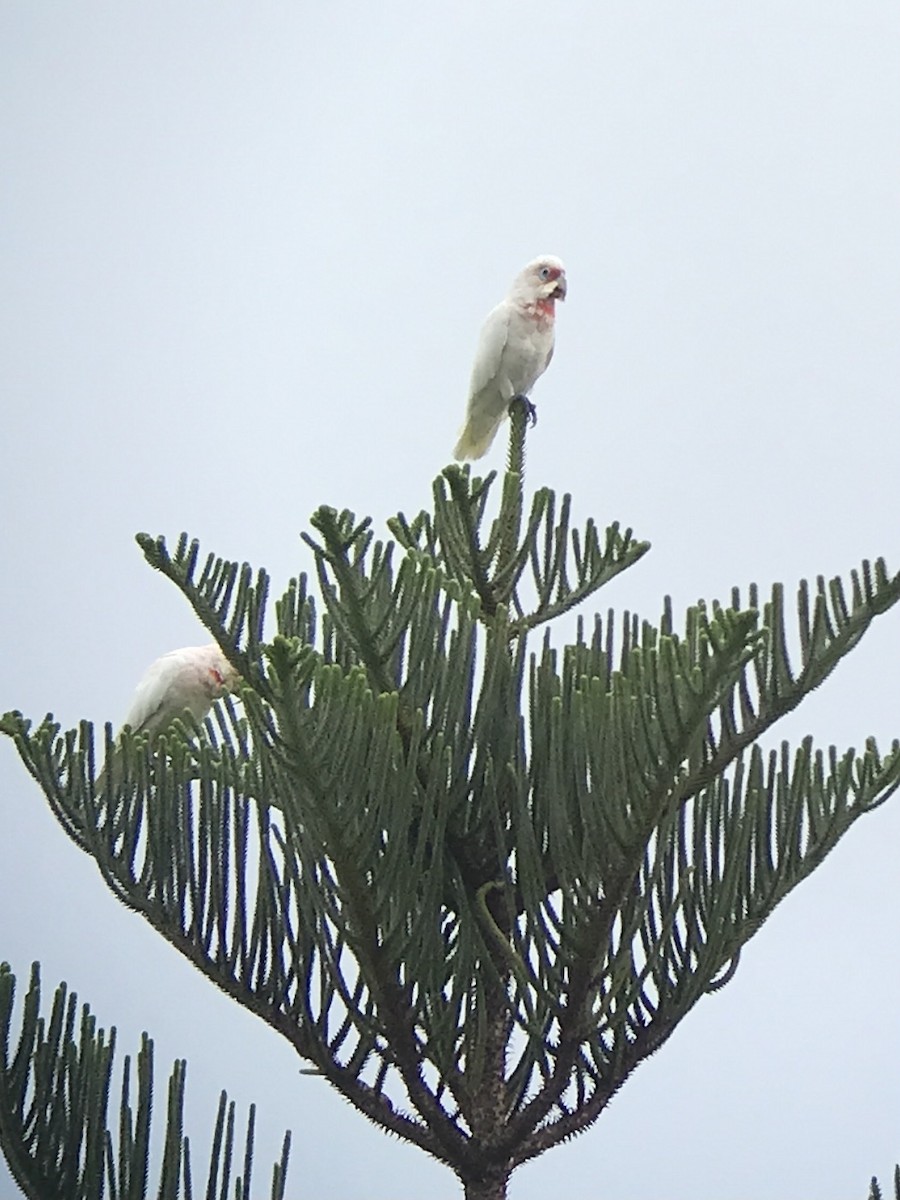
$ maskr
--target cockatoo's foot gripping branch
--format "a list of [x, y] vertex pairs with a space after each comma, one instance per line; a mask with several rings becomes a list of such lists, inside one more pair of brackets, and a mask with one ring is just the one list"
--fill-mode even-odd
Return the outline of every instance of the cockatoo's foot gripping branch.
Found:
[[512, 415], [512, 410], [517, 403], [522, 405], [525, 411], [526, 423], [532, 427], [536, 426], [537, 420], [537, 412], [535, 404], [524, 394], [518, 394], [511, 399], [508, 410]]

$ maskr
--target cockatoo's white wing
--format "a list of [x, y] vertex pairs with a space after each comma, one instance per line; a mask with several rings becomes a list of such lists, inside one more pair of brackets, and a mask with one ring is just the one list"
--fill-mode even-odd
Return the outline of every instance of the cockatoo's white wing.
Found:
[[503, 301], [491, 311], [482, 327], [471, 377], [469, 391], [469, 404], [474, 396], [488, 386], [499, 374], [503, 353], [508, 341], [512, 308], [508, 301]]
[[153, 663], [147, 670], [138, 685], [124, 723], [131, 726], [132, 730], [136, 732], [153, 726], [169, 706], [167, 701], [180, 665], [179, 652], [175, 651], [165, 655]]
[[456, 459], [479, 458], [486, 452], [507, 409], [511, 396], [503, 368], [503, 359], [508, 346], [510, 326], [513, 310], [508, 301], [503, 301], [489, 315], [482, 329], [471, 376], [465, 423], [454, 452]]

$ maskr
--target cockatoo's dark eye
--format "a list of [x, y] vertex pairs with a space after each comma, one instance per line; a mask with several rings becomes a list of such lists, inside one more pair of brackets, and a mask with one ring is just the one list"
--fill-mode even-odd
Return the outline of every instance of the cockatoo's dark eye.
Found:
[[540, 278], [544, 280], [548, 279], [550, 275], [550, 271], [549, 267], [545, 266], [539, 270]]

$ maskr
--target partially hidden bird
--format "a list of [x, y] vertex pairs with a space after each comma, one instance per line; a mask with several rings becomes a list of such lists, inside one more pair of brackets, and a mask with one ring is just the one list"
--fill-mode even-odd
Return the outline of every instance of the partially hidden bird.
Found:
[[135, 732], [157, 733], [177, 717], [187, 712], [198, 722], [204, 719], [217, 699], [234, 688], [240, 677], [215, 642], [206, 645], [180, 648], [163, 655], [150, 666], [140, 681], [124, 723]]
[[488, 451], [514, 397], [527, 398], [535, 383], [549, 365], [554, 350], [555, 302], [566, 298], [567, 283], [564, 265], [557, 257], [546, 255], [533, 260], [515, 277], [506, 298], [491, 311], [482, 328], [470, 381], [465, 423], [454, 451], [456, 460], [479, 459]]

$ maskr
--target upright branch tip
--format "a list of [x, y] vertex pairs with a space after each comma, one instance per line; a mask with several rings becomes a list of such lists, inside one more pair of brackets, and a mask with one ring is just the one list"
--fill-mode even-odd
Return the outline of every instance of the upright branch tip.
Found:
[[536, 408], [525, 395], [518, 395], [513, 397], [509, 405], [510, 427], [510, 440], [508, 456], [508, 470], [524, 477], [525, 449], [525, 437], [527, 426], [536, 424]]

